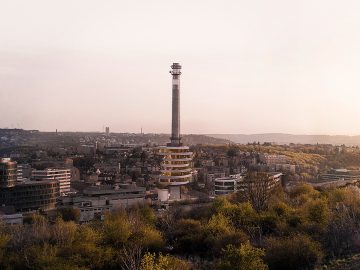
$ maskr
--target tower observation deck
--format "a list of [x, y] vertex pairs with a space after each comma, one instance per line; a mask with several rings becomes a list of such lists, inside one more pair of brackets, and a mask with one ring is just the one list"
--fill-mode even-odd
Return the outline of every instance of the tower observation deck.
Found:
[[191, 165], [193, 153], [189, 151], [189, 146], [183, 146], [181, 142], [180, 129], [180, 85], [181, 65], [178, 63], [173, 63], [170, 73], [172, 76], [172, 121], [170, 142], [165, 146], [159, 148], [159, 153], [163, 158], [161, 165], [161, 174], [158, 181], [165, 186], [172, 186], [173, 189], [170, 188], [170, 198], [177, 199], [181, 197], [180, 190], [178, 192], [174, 187], [188, 184], [192, 179], [192, 170]]

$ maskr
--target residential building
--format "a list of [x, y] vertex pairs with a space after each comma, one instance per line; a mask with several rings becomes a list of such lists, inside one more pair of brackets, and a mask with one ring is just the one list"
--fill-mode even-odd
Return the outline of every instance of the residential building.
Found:
[[287, 163], [287, 157], [284, 155], [280, 155], [264, 153], [260, 153], [259, 156], [260, 162], [261, 162], [268, 165], [275, 164], [283, 164]]

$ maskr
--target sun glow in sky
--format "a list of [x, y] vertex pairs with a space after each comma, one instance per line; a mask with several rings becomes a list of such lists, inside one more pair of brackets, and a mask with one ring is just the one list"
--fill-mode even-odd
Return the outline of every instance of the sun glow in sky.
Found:
[[168, 72], [172, 62], [180, 62], [184, 68], [181, 78], [181, 133], [251, 133], [282, 132], [302, 134], [360, 134], [359, 118], [360, 114], [360, 1], [310, 0], [198, 1], [179, 1], [157, 0], [152, 1], [48, 0], [0, 0], [0, 127], [18, 127], [27, 129], [79, 131], [101, 131], [103, 126], [109, 126], [113, 132], [140, 132], [141, 126], [145, 132], [170, 132], [171, 110], [171, 77]]

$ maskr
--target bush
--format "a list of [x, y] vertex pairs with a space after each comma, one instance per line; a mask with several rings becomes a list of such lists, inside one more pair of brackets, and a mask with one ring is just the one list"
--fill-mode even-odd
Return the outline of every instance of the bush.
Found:
[[295, 270], [314, 269], [317, 264], [320, 263], [323, 255], [321, 249], [321, 245], [313, 240], [309, 236], [303, 235], [297, 235], [284, 238], [268, 238], [266, 241], [266, 255], [265, 260], [268, 264], [270, 269], [282, 270], [286, 270], [290, 269]]
[[223, 257], [218, 265], [218, 269], [223, 270], [266, 270], [268, 269], [267, 265], [263, 262], [262, 258], [265, 253], [262, 249], [254, 248], [248, 243], [245, 244], [241, 244], [239, 248], [229, 245], [223, 251]]

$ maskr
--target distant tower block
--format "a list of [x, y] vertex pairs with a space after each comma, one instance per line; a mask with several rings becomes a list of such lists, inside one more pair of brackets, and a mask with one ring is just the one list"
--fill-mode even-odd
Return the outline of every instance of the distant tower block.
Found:
[[110, 132], [110, 128], [108, 127], [106, 127], [106, 135], [109, 136]]
[[[177, 63], [173, 63], [171, 72], [172, 76], [172, 122], [170, 142], [165, 146], [159, 148], [159, 154], [163, 156], [163, 160], [161, 166], [161, 174], [159, 178], [159, 182], [163, 187], [167, 187], [169, 194], [169, 200], [175, 200], [182, 199], [182, 196], [180, 187], [188, 184], [192, 179], [192, 170], [191, 165], [193, 153], [189, 151], [189, 146], [183, 146], [181, 142], [180, 131], [180, 83], [181, 65]], [[168, 197], [164, 195], [164, 189], [159, 189], [159, 196], [160, 200], [164, 200]]]

